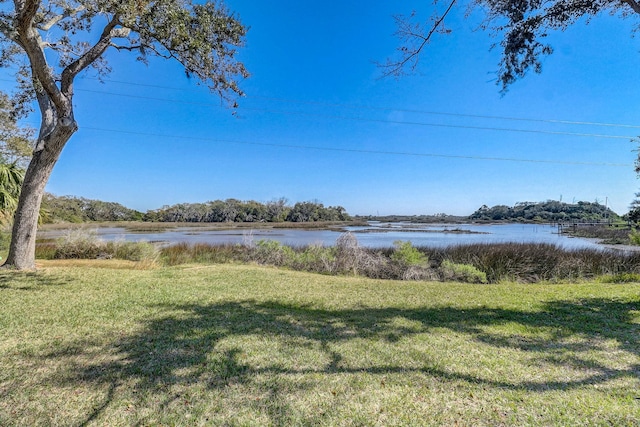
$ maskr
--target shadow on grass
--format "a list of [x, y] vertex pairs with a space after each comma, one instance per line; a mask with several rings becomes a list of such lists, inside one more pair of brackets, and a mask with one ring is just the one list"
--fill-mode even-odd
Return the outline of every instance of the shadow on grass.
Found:
[[[586, 356], [598, 342], [613, 340], [618, 348], [636, 356], [640, 355], [640, 327], [633, 313], [640, 309], [640, 301], [616, 301], [601, 299], [584, 299], [575, 301], [552, 301], [536, 312], [488, 308], [460, 308], [443, 307], [416, 309], [387, 308], [379, 309], [366, 308], [335, 310], [272, 302], [243, 301], [206, 305], [163, 305], [164, 317], [148, 321], [142, 333], [124, 338], [114, 345], [113, 352], [118, 356], [115, 361], [94, 365], [72, 376], [70, 380], [109, 385], [109, 393], [82, 425], [94, 420], [111, 402], [114, 388], [123, 383], [134, 384], [139, 393], [162, 393], [165, 407], [180, 396], [163, 394], [172, 384], [198, 384], [221, 391], [233, 385], [250, 385], [258, 375], [281, 375], [350, 373], [385, 374], [418, 372], [446, 381], [457, 380], [504, 389], [537, 392], [572, 389], [590, 384], [599, 384], [623, 377], [640, 378], [640, 365], [615, 368]], [[575, 380], [563, 381], [513, 381], [481, 377], [431, 366], [412, 367], [383, 364], [358, 367], [347, 364], [336, 345], [358, 339], [383, 341], [392, 346], [404, 339], [436, 328], [445, 328], [468, 336], [470, 340], [499, 348], [510, 348], [530, 353], [549, 363], [583, 369], [586, 374]], [[246, 336], [298, 340], [324, 354], [325, 363], [314, 367], [290, 367], [274, 362], [265, 366], [253, 366], [244, 359], [240, 348], [217, 348], [222, 339]], [[268, 391], [274, 404], [269, 415], [275, 425], [287, 424], [287, 403], [278, 396], [286, 391], [273, 384]], [[550, 331], [544, 338], [488, 332], [487, 327], [513, 324]], [[412, 327], [398, 326], [398, 319], [410, 321]]]
[[48, 275], [37, 272], [27, 272], [4, 269], [0, 268], [0, 290], [10, 290], [31, 291], [35, 291], [44, 286], [59, 286], [72, 283], [75, 281], [70, 278], [66, 278], [60, 275]]

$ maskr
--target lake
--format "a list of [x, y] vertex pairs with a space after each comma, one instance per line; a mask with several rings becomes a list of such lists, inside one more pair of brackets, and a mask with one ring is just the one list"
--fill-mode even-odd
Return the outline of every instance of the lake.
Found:
[[[559, 235], [555, 226], [534, 224], [505, 224], [495, 225], [459, 224], [451, 225], [371, 222], [368, 226], [345, 227], [344, 229], [353, 233], [362, 247], [391, 247], [396, 240], [409, 241], [415, 246], [444, 247], [461, 244], [514, 242], [519, 243], [549, 243], [569, 249], [590, 248], [603, 248], [592, 240]], [[298, 246], [317, 244], [328, 246], [335, 245], [336, 241], [343, 231], [325, 230], [275, 229], [258, 228], [254, 229], [211, 230], [201, 227], [180, 227], [161, 232], [135, 233], [120, 227], [94, 229], [98, 236], [104, 240], [116, 240], [161, 242], [167, 244], [181, 243], [238, 244], [256, 242], [260, 240], [275, 240], [287, 245]], [[60, 237], [61, 231], [46, 231], [38, 234], [43, 238]]]

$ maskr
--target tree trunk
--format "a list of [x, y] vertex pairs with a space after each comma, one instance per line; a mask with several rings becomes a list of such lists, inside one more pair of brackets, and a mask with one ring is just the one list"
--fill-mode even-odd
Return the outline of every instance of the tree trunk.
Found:
[[70, 123], [58, 124], [46, 139], [42, 149], [35, 151], [25, 174], [18, 205], [15, 216], [9, 253], [3, 267], [14, 268], [20, 270], [28, 270], [35, 269], [35, 248], [39, 214], [41, 204], [47, 182], [63, 148], [77, 128], [74, 120]]

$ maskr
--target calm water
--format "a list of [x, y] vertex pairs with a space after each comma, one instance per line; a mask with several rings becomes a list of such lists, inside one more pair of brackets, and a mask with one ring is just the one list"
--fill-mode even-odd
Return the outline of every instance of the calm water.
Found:
[[[414, 246], [446, 247], [453, 245], [476, 243], [499, 243], [506, 242], [529, 243], [551, 243], [568, 249], [581, 248], [601, 248], [598, 244], [591, 240], [570, 237], [557, 234], [557, 228], [549, 225], [518, 224], [490, 225], [459, 224], [453, 225], [429, 225], [402, 223], [372, 223], [364, 227], [347, 227], [356, 237], [361, 246], [370, 247], [391, 247], [396, 240], [410, 241]], [[104, 240], [122, 239], [132, 241], [164, 242], [168, 244], [183, 242], [192, 243], [207, 243], [211, 244], [256, 242], [260, 240], [275, 240], [287, 245], [298, 246], [317, 244], [328, 246], [334, 245], [342, 232], [325, 230], [268, 229], [210, 231], [196, 227], [184, 227], [158, 233], [129, 233], [123, 228], [100, 228], [95, 231]], [[446, 232], [453, 230], [465, 230], [473, 233], [456, 233]], [[41, 237], [54, 237], [52, 233], [43, 233]]]

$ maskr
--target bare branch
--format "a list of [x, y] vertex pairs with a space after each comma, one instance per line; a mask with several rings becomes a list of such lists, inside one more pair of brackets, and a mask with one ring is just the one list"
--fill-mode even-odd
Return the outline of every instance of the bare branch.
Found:
[[419, 44], [415, 47], [401, 46], [398, 50], [402, 51], [402, 57], [397, 61], [387, 60], [386, 64], [380, 65], [384, 70], [384, 76], [398, 76], [402, 74], [406, 65], [412, 62], [411, 69], [414, 70], [417, 65], [419, 56], [423, 49], [429, 42], [434, 34], [440, 30], [445, 19], [458, 0], [451, 0], [446, 10], [433, 24], [429, 31], [425, 34], [421, 28], [412, 25], [404, 19], [396, 18], [399, 28], [397, 34], [401, 39], [408, 40], [418, 40]]
[[153, 45], [146, 45], [138, 44], [126, 46], [120, 45], [111, 42], [111, 46], [117, 50], [128, 51], [136, 51], [147, 50], [153, 52], [153, 54], [160, 58], [165, 59], [174, 59], [179, 60], [179, 58], [170, 51], [162, 51], [158, 49]]

